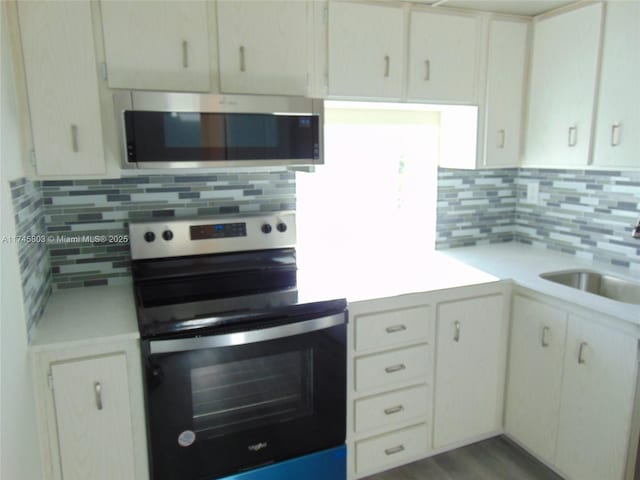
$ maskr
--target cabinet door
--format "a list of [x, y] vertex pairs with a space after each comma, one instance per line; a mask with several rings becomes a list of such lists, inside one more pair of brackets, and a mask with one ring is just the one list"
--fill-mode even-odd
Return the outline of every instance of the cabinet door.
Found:
[[432, 100], [442, 102], [465, 103], [477, 104], [478, 63], [479, 27], [478, 29], [479, 18], [472, 16], [426, 12], [422, 11], [412, 11], [410, 25], [408, 97], [412, 99]]
[[308, 40], [307, 1], [239, 1], [221, 0], [217, 5], [220, 76], [220, 87], [222, 92], [303, 95], [307, 94], [308, 80]]
[[518, 441], [542, 459], [550, 463], [554, 462], [560, 409], [560, 402], [567, 323], [567, 316], [565, 312], [536, 301], [515, 295], [513, 305], [507, 386], [505, 424], [506, 431]]
[[524, 96], [524, 88], [527, 54], [528, 23], [496, 19], [491, 19], [489, 25], [489, 35], [487, 69], [485, 141], [484, 166], [498, 167], [518, 165], [520, 160], [521, 132]]
[[329, 93], [333, 96], [366, 97], [392, 99], [399, 99], [403, 96], [404, 44], [404, 13], [401, 7], [374, 4], [342, 3], [333, 1], [329, 5]]
[[640, 168], [640, 134], [640, 91], [638, 84], [640, 75], [640, 2], [608, 2], [606, 8], [605, 25], [599, 101], [595, 142], [594, 165], [615, 166]]
[[134, 480], [133, 444], [126, 359], [125, 353], [55, 364], [51, 368], [53, 379], [56, 414], [63, 478], [67, 480], [111, 480], [115, 479]]
[[90, 2], [18, 2], [18, 10], [29, 106], [37, 173], [41, 175], [76, 175], [97, 174], [105, 172], [104, 152], [99, 101], [97, 69], [92, 28], [91, 6]]
[[181, 2], [173, 1], [155, 2], [102, 0], [101, 5], [109, 87], [116, 88], [181, 91], [210, 91], [210, 71], [206, 4], [202, 1], [193, 1]]
[[438, 448], [495, 431], [501, 428], [504, 388], [504, 372], [506, 357], [506, 323], [503, 313], [503, 295], [493, 295], [446, 303], [438, 305], [436, 353], [434, 447]]
[[625, 470], [627, 451], [631, 428], [638, 359], [637, 351], [638, 347], [637, 340], [624, 334], [594, 323], [580, 317], [570, 315], [568, 332], [556, 457], [556, 467], [570, 478], [584, 480], [622, 480]]
[[601, 27], [602, 3], [587, 5], [571, 11], [539, 20], [534, 26], [533, 54], [530, 87], [528, 124], [524, 164], [544, 166], [587, 166], [592, 131], [591, 127], [594, 109]]

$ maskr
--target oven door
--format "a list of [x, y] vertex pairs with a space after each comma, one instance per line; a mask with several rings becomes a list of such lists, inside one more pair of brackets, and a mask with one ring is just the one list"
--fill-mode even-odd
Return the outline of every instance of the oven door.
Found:
[[213, 479], [343, 444], [345, 440], [346, 418], [346, 311], [334, 315], [262, 329], [202, 337], [161, 340], [144, 340], [143, 345], [146, 374], [147, 414], [152, 475], [153, 480], [178, 480]]

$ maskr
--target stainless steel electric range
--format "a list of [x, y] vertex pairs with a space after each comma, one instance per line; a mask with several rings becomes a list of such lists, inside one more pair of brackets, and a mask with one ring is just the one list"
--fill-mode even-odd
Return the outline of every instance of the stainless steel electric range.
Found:
[[152, 480], [199, 480], [225, 478], [248, 480], [267, 480], [279, 478], [346, 479], [346, 299], [315, 299], [307, 292], [301, 296], [297, 285], [295, 213], [288, 212], [267, 215], [130, 223], [132, 269], [146, 380], [145, 392], [150, 464]]

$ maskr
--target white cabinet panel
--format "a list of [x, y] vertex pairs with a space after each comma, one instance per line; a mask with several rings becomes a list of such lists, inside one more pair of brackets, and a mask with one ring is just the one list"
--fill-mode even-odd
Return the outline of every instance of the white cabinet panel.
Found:
[[207, 91], [211, 90], [210, 79], [210, 57], [208, 35], [207, 4], [203, 1], [169, 1], [157, 2], [102, 0], [101, 6], [109, 87], [117, 88], [177, 91]]
[[90, 2], [34, 2], [18, 2], [18, 11], [32, 132], [36, 159], [36, 172], [41, 175], [84, 175], [105, 173], [105, 164], [98, 87], [97, 67], [92, 27]]
[[359, 315], [355, 316], [355, 347], [357, 351], [378, 348], [388, 348], [405, 343], [412, 342], [427, 341], [431, 326], [430, 309], [427, 305], [413, 308]]
[[586, 166], [589, 157], [596, 90], [603, 4], [595, 2], [571, 11], [541, 19], [534, 23], [534, 36], [532, 66], [531, 72], [525, 164], [539, 166]]
[[487, 69], [484, 165], [492, 167], [517, 166], [520, 160], [525, 77], [527, 56], [528, 23], [524, 22], [496, 19], [490, 19], [489, 24], [489, 35]]
[[638, 343], [636, 339], [577, 316], [570, 315], [564, 369], [564, 376], [556, 458], [556, 467], [570, 478], [584, 480], [623, 480], [630, 432], [638, 362]]
[[220, 0], [217, 5], [220, 76], [221, 91], [232, 93], [251, 93], [305, 95], [308, 89], [308, 47], [310, 39], [310, 24], [307, 10], [311, 6], [305, 1], [240, 1]]
[[479, 18], [474, 16], [418, 11], [412, 11], [410, 22], [408, 97], [412, 99], [430, 100], [445, 102], [477, 104], [479, 28]]
[[640, 81], [640, 9], [640, 1], [612, 1], [607, 3], [606, 8], [600, 89], [595, 140], [594, 165], [612, 167], [627, 167], [640, 168], [640, 89], [637, 85]]
[[424, 378], [430, 369], [429, 349], [427, 345], [418, 345], [418, 346], [406, 348], [358, 358], [355, 363], [355, 386], [357, 391], [361, 391], [379, 387], [392, 386], [398, 383]]
[[562, 366], [564, 358], [567, 324], [567, 316], [565, 312], [542, 303], [516, 295], [513, 304], [506, 401], [505, 430], [531, 451], [549, 463], [554, 462], [560, 409], [560, 397], [562, 389]]
[[430, 395], [427, 385], [424, 385], [403, 390], [399, 390], [357, 400], [355, 404], [355, 432], [363, 432], [384, 427], [392, 428], [402, 422], [410, 421], [427, 415]]
[[416, 455], [425, 454], [427, 450], [429, 431], [427, 425], [418, 425], [418, 426], [394, 432], [358, 442], [356, 442], [356, 471], [361, 472], [381, 469], [387, 464], [400, 462], [404, 459], [410, 459], [415, 457]]
[[503, 311], [503, 295], [488, 296], [438, 304], [436, 355], [434, 438], [434, 447], [438, 448], [495, 431], [501, 428], [507, 339], [506, 334], [507, 327]]
[[126, 356], [122, 353], [103, 357], [53, 364], [51, 368], [53, 380], [57, 423], [63, 479], [68, 480], [131, 480], [135, 478]]
[[403, 96], [405, 32], [404, 25], [404, 13], [401, 7], [376, 4], [363, 4], [332, 1], [329, 5], [329, 48], [328, 52], [329, 84], [329, 94], [333, 96], [366, 97], [393, 99], [399, 99]]

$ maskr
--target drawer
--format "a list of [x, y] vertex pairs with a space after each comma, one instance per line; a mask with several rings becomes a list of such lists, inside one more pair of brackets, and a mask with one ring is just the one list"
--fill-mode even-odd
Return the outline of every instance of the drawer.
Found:
[[401, 422], [416, 420], [427, 415], [430, 403], [429, 390], [427, 384], [415, 387], [391, 392], [371, 397], [360, 399], [355, 402], [355, 432], [361, 432], [396, 425]]
[[428, 444], [429, 432], [426, 424], [422, 424], [417, 426], [401, 430], [387, 434], [356, 442], [355, 446], [356, 454], [356, 472], [362, 472], [375, 470], [379, 470], [387, 465], [394, 464], [414, 458], [420, 455], [425, 455], [428, 449]]
[[428, 306], [419, 307], [355, 316], [355, 350], [362, 350], [393, 347], [408, 342], [428, 341], [431, 321], [431, 312]]
[[398, 383], [412, 380], [427, 381], [427, 374], [431, 372], [431, 365], [430, 350], [427, 344], [415, 346], [357, 358], [355, 362], [355, 389], [359, 391], [380, 387], [391, 386]]

